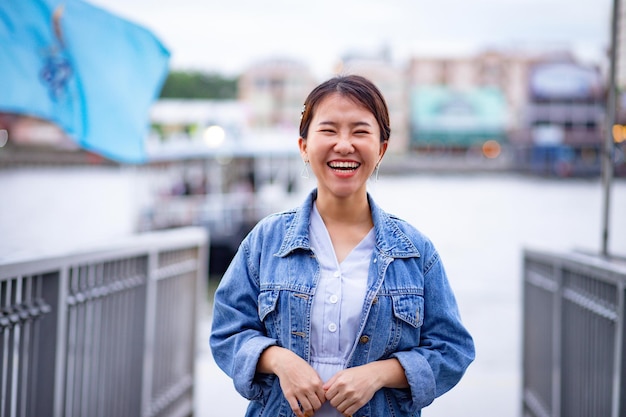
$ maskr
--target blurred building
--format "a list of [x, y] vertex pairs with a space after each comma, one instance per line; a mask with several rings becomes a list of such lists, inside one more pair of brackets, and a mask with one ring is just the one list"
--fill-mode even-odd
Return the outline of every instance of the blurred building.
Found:
[[[491, 158], [498, 158], [504, 150], [508, 159], [515, 155], [521, 167], [559, 175], [574, 175], [578, 173], [593, 173], [598, 170], [599, 148], [604, 130], [603, 125], [606, 89], [600, 68], [579, 63], [569, 51], [546, 52], [515, 50], [488, 50], [472, 56], [458, 57], [414, 57], [405, 66], [394, 63], [387, 48], [370, 54], [356, 53], [344, 55], [334, 70], [336, 74], [360, 74], [372, 80], [382, 91], [390, 110], [392, 137], [389, 148], [390, 152], [400, 154], [409, 151], [443, 151], [447, 153], [476, 155]], [[249, 67], [239, 80], [239, 98], [250, 108], [249, 121], [252, 129], [283, 129], [296, 135], [303, 103], [306, 96], [318, 82], [305, 65], [289, 60], [268, 60]]]
[[523, 126], [512, 135], [512, 143], [515, 147], [520, 164], [534, 172], [564, 176], [573, 175], [596, 175], [600, 169], [600, 155], [604, 136], [606, 88], [600, 68], [579, 63], [571, 55], [551, 55], [537, 60], [530, 66], [527, 85], [528, 93], [528, 100], [523, 113]]
[[387, 103], [390, 115], [391, 135], [388, 151], [392, 153], [402, 153], [409, 149], [409, 135], [410, 119], [409, 98], [405, 69], [393, 64], [388, 49], [384, 49], [379, 52], [368, 56], [363, 54], [345, 54], [335, 69], [336, 73], [344, 75], [355, 74], [363, 76], [371, 80], [381, 91]]
[[77, 144], [57, 125], [46, 120], [26, 115], [6, 113], [0, 113], [0, 130], [4, 132], [0, 141], [0, 147], [5, 146], [10, 140], [13, 145], [32, 147], [49, 148], [58, 148], [71, 150], [75, 150], [79, 148]]
[[485, 156], [496, 157], [500, 154], [501, 144], [507, 141], [509, 133], [519, 128], [523, 121], [522, 115], [528, 96], [526, 85], [530, 59], [528, 55], [512, 52], [486, 51], [475, 56], [457, 57], [415, 57], [410, 61], [408, 69], [408, 81], [411, 93], [411, 148], [420, 151], [443, 151], [447, 153], [466, 153], [471, 150], [481, 149]]
[[514, 129], [520, 126], [522, 110], [527, 100], [527, 77], [529, 65], [532, 60], [527, 54], [495, 51], [486, 51], [475, 56], [461, 57], [415, 57], [410, 61], [408, 71], [408, 82], [411, 88], [431, 87], [435, 86], [444, 87], [451, 91], [465, 92], [487, 88], [493, 91], [498, 89], [505, 99], [507, 107], [507, 129]]
[[412, 93], [412, 147], [419, 149], [442, 148], [447, 149], [470, 148], [488, 141], [508, 142], [507, 146], [514, 154], [519, 168], [548, 175], [596, 175], [600, 169], [600, 153], [604, 128], [606, 91], [601, 68], [580, 63], [567, 51], [537, 52], [501, 52], [489, 51], [472, 57], [456, 58], [427, 58], [417, 57], [411, 60], [408, 72]]
[[507, 136], [507, 105], [504, 97], [499, 89], [492, 87], [477, 87], [461, 90], [455, 90], [445, 86], [423, 86], [412, 89], [411, 116], [411, 148], [423, 152], [433, 152], [451, 154], [466, 154], [470, 151], [483, 151], [491, 157], [497, 157], [500, 153], [502, 143], [506, 142]]
[[116, 165], [117, 163], [102, 156], [79, 147], [76, 142], [57, 125], [49, 121], [23, 114], [4, 113], [0, 112], [0, 169], [6, 167], [41, 165], [63, 166], [68, 165]]
[[250, 124], [252, 128], [269, 128], [278, 127], [295, 128], [297, 133], [303, 104], [308, 94], [318, 83], [308, 67], [296, 61], [284, 59], [274, 59], [255, 64], [244, 71], [239, 80], [238, 88], [240, 100], [248, 104], [251, 112]]

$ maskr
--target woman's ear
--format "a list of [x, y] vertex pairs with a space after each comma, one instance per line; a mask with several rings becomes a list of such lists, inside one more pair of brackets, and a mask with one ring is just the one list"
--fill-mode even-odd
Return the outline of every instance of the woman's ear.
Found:
[[298, 144], [300, 151], [301, 156], [303, 160], [303, 161], [308, 162], [307, 145], [307, 140], [301, 137], [298, 140]]
[[383, 157], [386, 152], [388, 145], [388, 140], [384, 140], [381, 144], [379, 154], [379, 162], [378, 160], [379, 164]]

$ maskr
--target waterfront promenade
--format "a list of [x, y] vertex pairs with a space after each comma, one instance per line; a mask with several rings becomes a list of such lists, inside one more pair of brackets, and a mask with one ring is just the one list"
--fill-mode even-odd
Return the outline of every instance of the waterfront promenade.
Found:
[[[521, 271], [522, 251], [525, 247], [561, 250], [583, 249], [598, 252], [600, 245], [602, 190], [600, 179], [551, 179], [500, 173], [446, 174], [434, 173], [405, 176], [384, 176], [370, 183], [370, 192], [382, 207], [414, 224], [431, 238], [440, 251], [459, 302], [462, 317], [476, 340], [477, 357], [460, 384], [422, 412], [424, 417], [519, 417], [521, 406]], [[145, 181], [137, 170], [126, 170], [125, 177], [115, 170], [78, 169], [72, 170], [38, 169], [0, 173], [0, 193], [12, 202], [0, 207], [0, 258], [8, 254], [36, 253], [88, 244], [128, 233], [132, 228], [132, 215], [137, 213], [144, 196], [137, 191], [145, 189]], [[208, 347], [211, 308], [207, 305], [200, 315], [195, 391], [196, 417], [239, 417], [247, 404], [234, 390], [232, 383], [213, 363]], [[617, 179], [612, 188], [610, 250], [617, 254], [626, 255], [626, 216], [621, 215], [626, 204], [626, 179]], [[302, 195], [315, 183], [313, 179], [302, 184]], [[297, 195], [288, 202], [290, 206], [301, 198]]]

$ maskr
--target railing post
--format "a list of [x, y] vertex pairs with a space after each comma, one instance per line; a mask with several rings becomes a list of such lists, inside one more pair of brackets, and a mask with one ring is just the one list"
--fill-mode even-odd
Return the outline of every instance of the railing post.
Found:
[[61, 268], [59, 272], [56, 325], [56, 338], [54, 390], [54, 417], [64, 417], [65, 379], [66, 349], [67, 293], [70, 265], [66, 263]]
[[617, 295], [617, 311], [618, 317], [616, 323], [615, 341], [613, 386], [612, 399], [612, 406], [611, 417], [620, 417], [620, 408], [625, 408], [621, 402], [626, 400], [621, 397], [622, 380], [624, 347], [623, 343], [624, 337], [624, 329], [626, 325], [624, 321], [626, 319], [625, 314], [626, 305], [625, 304], [625, 296], [626, 286], [622, 280], [617, 286], [618, 290]]
[[[198, 353], [199, 345], [199, 323], [201, 323], [201, 314], [206, 312], [202, 309], [206, 307], [206, 298], [208, 294], [209, 262], [209, 249], [210, 235], [208, 230], [207, 233], [207, 240], [205, 245], [200, 245], [198, 249], [198, 266], [196, 274], [196, 295], [194, 301], [195, 303], [193, 316], [196, 321], [196, 323], [193, 328], [193, 337], [192, 335], [193, 345], [192, 350], [194, 365], [193, 374], [195, 379], [196, 373], [195, 364]], [[192, 397], [195, 397], [196, 393], [195, 386], [196, 382], [194, 379], [192, 387]], [[202, 341], [202, 343], [206, 343], [206, 341]]]
[[553, 307], [552, 326], [553, 330], [552, 341], [552, 413], [553, 417], [561, 417], [561, 389], [562, 367], [562, 311], [563, 289], [563, 262], [555, 258], [552, 260], [555, 276], [556, 289], [554, 293], [553, 302]]
[[142, 384], [141, 417], [149, 417], [151, 404], [153, 376], [156, 320], [157, 284], [158, 284], [156, 275], [158, 268], [158, 262], [159, 254], [156, 249], [152, 249], [149, 253], [147, 259], [148, 264], [146, 282], [146, 298], [145, 321]]

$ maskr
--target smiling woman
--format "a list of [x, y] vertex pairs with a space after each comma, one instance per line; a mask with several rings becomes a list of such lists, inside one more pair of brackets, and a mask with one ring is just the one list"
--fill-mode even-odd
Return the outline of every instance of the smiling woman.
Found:
[[385, 153], [390, 135], [389, 118], [384, 99], [375, 87], [362, 77], [338, 77], [322, 84], [312, 91], [305, 103], [305, 109], [301, 122], [299, 145], [303, 160], [310, 165], [318, 181], [318, 191], [316, 206], [324, 220], [340, 263], [365, 236], [373, 226], [367, 201], [366, 182], [378, 166]]
[[367, 191], [366, 184], [385, 153], [390, 136], [389, 115], [385, 101], [377, 87], [364, 77], [351, 75], [333, 78], [319, 85], [307, 97], [301, 121], [299, 145], [302, 158], [316, 174], [317, 186], [299, 208], [264, 218], [245, 238], [215, 293], [211, 340], [214, 361], [232, 378], [239, 393], [250, 401], [246, 416], [253, 417], [282, 415], [302, 417], [381, 416], [419, 416], [423, 408], [456, 385], [474, 358], [473, 339], [462, 324], [455, 299], [438, 253], [428, 238], [406, 222], [388, 214], [377, 206]]
[[[327, 198], [353, 199], [358, 198], [365, 202], [366, 196], [365, 190], [366, 182], [382, 158], [387, 148], [387, 139], [382, 140], [378, 124], [372, 113], [360, 103], [339, 93], [333, 93], [314, 105], [316, 109], [307, 136], [299, 139], [300, 152], [304, 160], [309, 162], [318, 182], [318, 206], [326, 204]], [[370, 210], [363, 204], [365, 211]]]

